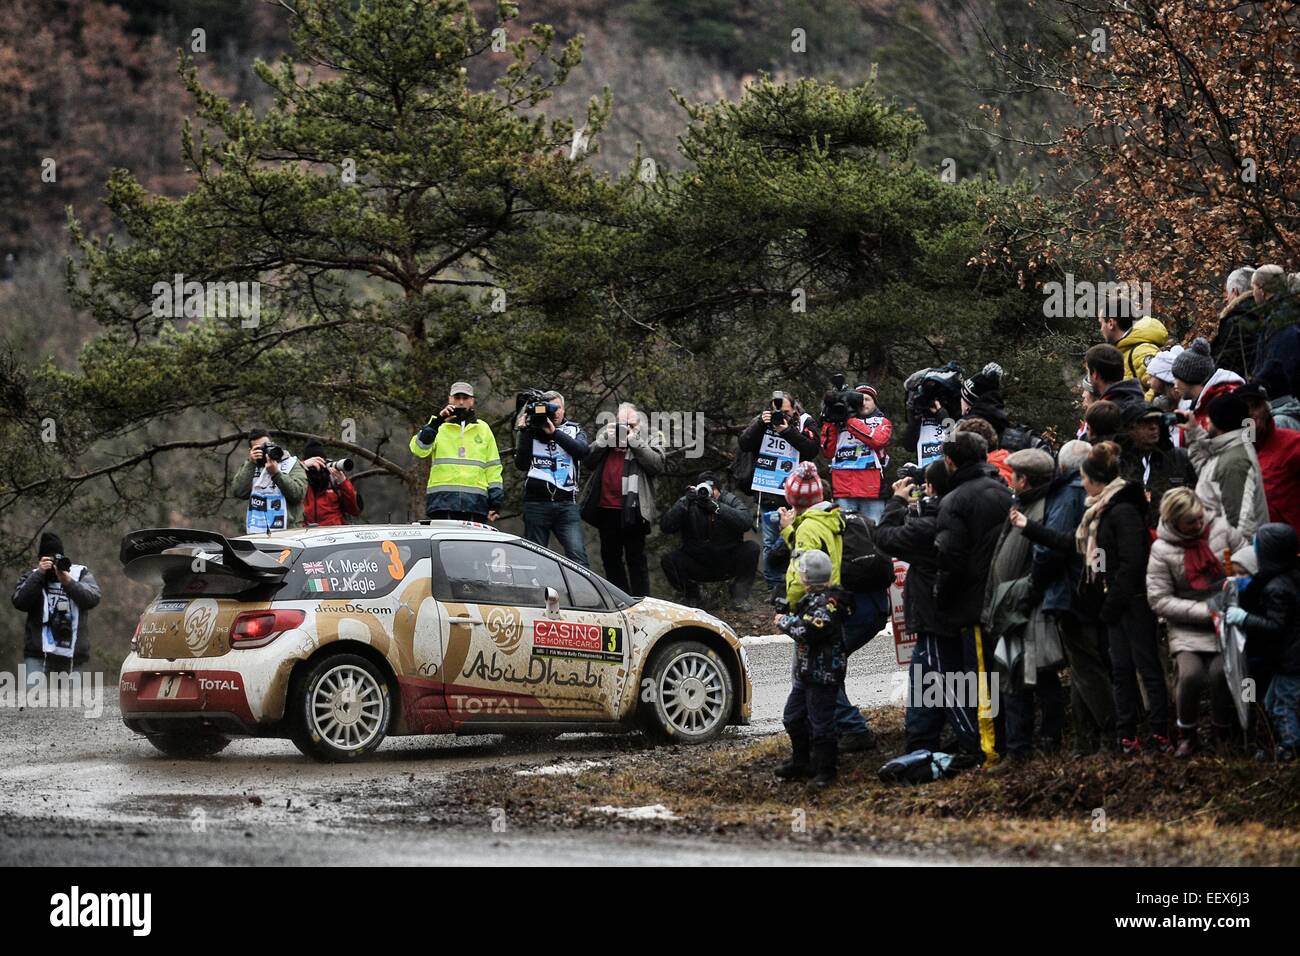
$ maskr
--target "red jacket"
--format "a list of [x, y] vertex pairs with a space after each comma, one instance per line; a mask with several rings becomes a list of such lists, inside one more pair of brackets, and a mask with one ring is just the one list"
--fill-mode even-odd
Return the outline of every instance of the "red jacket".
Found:
[[1273, 422], [1259, 433], [1256, 446], [1270, 521], [1282, 522], [1300, 529], [1300, 432], [1278, 428]]
[[836, 453], [842, 426], [829, 422], [823, 423], [821, 430], [821, 449], [823, 457], [831, 462], [832, 494], [838, 498], [879, 498], [885, 457], [884, 451], [888, 444], [892, 433], [892, 425], [888, 419], [882, 416], [866, 420], [851, 417], [844, 426], [850, 434], [873, 452], [876, 458], [874, 465], [863, 468], [836, 467]]
[[350, 480], [345, 479], [338, 485], [317, 493], [309, 484], [304, 501], [304, 521], [306, 525], [328, 526], [346, 525], [345, 516], [356, 516], [360, 514], [360, 507], [355, 489]]

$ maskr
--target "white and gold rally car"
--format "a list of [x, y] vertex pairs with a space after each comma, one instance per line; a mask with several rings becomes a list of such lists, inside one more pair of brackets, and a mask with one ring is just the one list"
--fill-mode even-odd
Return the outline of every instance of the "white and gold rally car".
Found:
[[749, 719], [752, 691], [744, 649], [731, 627], [704, 612], [651, 598], [633, 598], [585, 568], [508, 533], [475, 522], [435, 521], [412, 525], [314, 528], [235, 538], [190, 528], [142, 530], [124, 536], [120, 557], [129, 578], [158, 584], [160, 591], [141, 616], [119, 678], [123, 722], [170, 756], [207, 756], [222, 750], [234, 735], [289, 737], [303, 753], [325, 761], [353, 760], [374, 751], [388, 735], [531, 733], [642, 729], [677, 742], [704, 742]]

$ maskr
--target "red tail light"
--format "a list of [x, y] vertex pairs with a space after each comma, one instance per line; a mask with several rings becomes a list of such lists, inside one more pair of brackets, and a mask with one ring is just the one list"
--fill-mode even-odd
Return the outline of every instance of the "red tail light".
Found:
[[249, 648], [265, 646], [274, 640], [282, 632], [299, 626], [305, 618], [305, 611], [293, 609], [270, 610], [249, 611], [240, 614], [232, 623], [230, 634], [232, 648]]

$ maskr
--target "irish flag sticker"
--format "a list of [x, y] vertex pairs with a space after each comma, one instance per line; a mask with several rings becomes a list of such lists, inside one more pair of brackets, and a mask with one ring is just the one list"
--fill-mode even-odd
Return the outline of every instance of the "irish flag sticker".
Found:
[[330, 590], [328, 579], [323, 578], [317, 579], [309, 579], [307, 582], [307, 588], [309, 592], [326, 592]]

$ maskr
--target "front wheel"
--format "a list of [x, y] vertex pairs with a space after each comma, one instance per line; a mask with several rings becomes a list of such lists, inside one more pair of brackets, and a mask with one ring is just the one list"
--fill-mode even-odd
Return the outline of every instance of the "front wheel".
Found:
[[682, 743], [701, 743], [716, 739], [725, 728], [734, 703], [734, 693], [731, 675], [725, 663], [713, 649], [697, 641], [679, 640], [657, 649], [643, 677], [640, 707], [642, 722], [648, 732], [663, 740]]
[[288, 705], [290, 709], [289, 731], [291, 739], [301, 752], [322, 762], [346, 762], [359, 759], [375, 751], [385, 739], [391, 719], [391, 701], [388, 683], [378, 668], [366, 658], [352, 654], [335, 654], [317, 661], [293, 684]]

